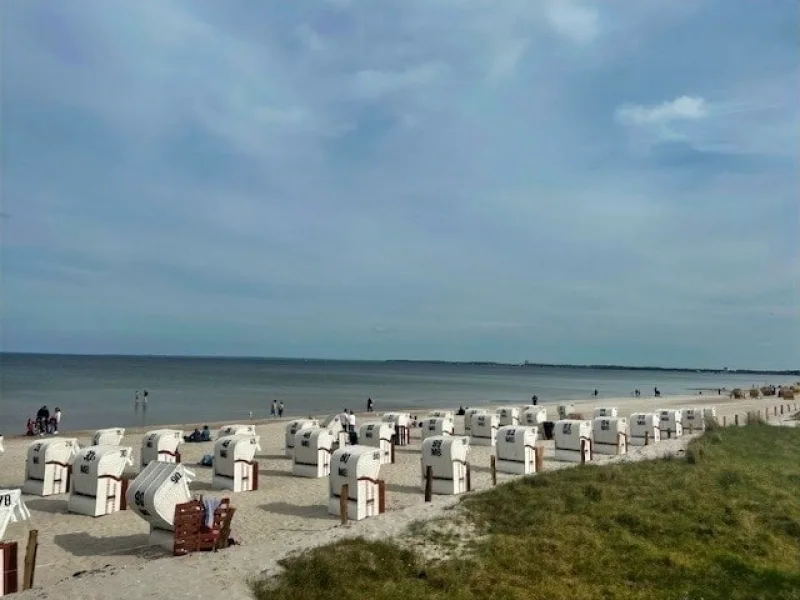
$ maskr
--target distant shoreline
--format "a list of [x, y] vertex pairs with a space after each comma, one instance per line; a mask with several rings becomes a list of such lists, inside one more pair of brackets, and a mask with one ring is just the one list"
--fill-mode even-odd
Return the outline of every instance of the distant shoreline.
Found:
[[752, 369], [723, 369], [679, 367], [635, 366], [606, 364], [602, 365], [589, 365], [523, 362], [519, 363], [512, 363], [492, 361], [460, 361], [409, 359], [345, 359], [286, 357], [265, 357], [214, 355], [101, 354], [79, 354], [20, 352], [7, 352], [0, 352], [0, 357], [65, 357], [106, 359], [121, 358], [190, 360], [234, 360], [262, 362], [349, 363], [380, 364], [403, 364], [441, 366], [515, 367], [516, 368], [552, 368], [584, 370], [637, 371], [671, 372], [678, 373], [766, 375], [781, 376], [800, 376], [800, 369], [788, 370], [772, 369], [768, 370]]

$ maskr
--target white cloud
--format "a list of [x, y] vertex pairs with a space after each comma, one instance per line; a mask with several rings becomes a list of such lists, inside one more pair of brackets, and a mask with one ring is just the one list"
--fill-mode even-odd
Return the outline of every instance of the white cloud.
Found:
[[425, 86], [437, 80], [446, 71], [446, 64], [436, 61], [423, 64], [412, 66], [402, 70], [394, 71], [375, 70], [371, 69], [358, 71], [355, 75], [353, 85], [354, 94], [361, 99], [375, 100], [381, 97], [404, 89]]
[[529, 44], [528, 39], [512, 39], [504, 43], [500, 49], [496, 53], [489, 72], [489, 79], [500, 79], [508, 77], [515, 73], [518, 64], [524, 56]]
[[295, 31], [298, 38], [305, 46], [305, 47], [314, 52], [321, 52], [326, 50], [327, 45], [321, 36], [307, 24], [304, 24], [297, 27]]
[[558, 33], [574, 42], [583, 44], [591, 42], [596, 39], [599, 33], [599, 15], [596, 8], [584, 6], [575, 0], [549, 0], [546, 9], [547, 20]]
[[647, 106], [630, 104], [619, 106], [615, 113], [616, 119], [623, 124], [639, 126], [646, 125], [658, 125], [665, 124], [678, 120], [697, 120], [707, 117], [709, 113], [709, 108], [705, 100], [700, 97], [683, 95], [673, 100], [656, 105]]

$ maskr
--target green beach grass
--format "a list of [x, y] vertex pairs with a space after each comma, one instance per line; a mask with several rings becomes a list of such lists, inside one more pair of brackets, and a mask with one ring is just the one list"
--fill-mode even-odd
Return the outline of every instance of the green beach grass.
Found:
[[[257, 582], [252, 586], [257, 600], [339, 599], [412, 600], [435, 599], [467, 600], [502, 599], [593, 600], [609, 599], [764, 600], [800, 599], [800, 430], [755, 424], [744, 427], [712, 430], [689, 444], [684, 457], [604, 466], [585, 466], [522, 479], [464, 498], [462, 505], [472, 539], [453, 557], [438, 560], [392, 541], [348, 540], [284, 560], [285, 571], [274, 580]], [[454, 547], [453, 539], [437, 539], [435, 534], [418, 525], [408, 535], [427, 536], [439, 548]]]

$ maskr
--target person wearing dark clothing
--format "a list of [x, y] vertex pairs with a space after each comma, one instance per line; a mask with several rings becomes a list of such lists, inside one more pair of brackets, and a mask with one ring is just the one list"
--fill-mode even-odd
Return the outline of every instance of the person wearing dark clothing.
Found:
[[661, 395], [661, 394], [657, 387], [654, 387], [654, 396], [656, 397], [660, 397]]
[[464, 416], [466, 411], [464, 407], [462, 406], [460, 406], [456, 414], [459, 416]]
[[367, 401], [367, 412], [373, 412], [374, 410], [374, 403], [370, 396]]
[[42, 406], [37, 413], [37, 420], [39, 432], [40, 435], [47, 431], [50, 417], [50, 414], [47, 406]]
[[199, 429], [195, 428], [193, 432], [188, 436], [184, 436], [184, 440], [188, 443], [197, 442], [201, 441], [202, 434]]
[[538, 401], [538, 397], [537, 395], [533, 395], [532, 398], [532, 405], [537, 405]]

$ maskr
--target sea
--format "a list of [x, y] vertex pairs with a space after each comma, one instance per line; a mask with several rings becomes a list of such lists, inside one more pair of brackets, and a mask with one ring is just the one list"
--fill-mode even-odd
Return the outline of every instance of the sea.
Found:
[[[511, 365], [285, 359], [50, 355], [4, 353], [0, 355], [0, 435], [23, 434], [26, 422], [43, 405], [62, 409], [62, 430], [81, 430], [115, 426], [130, 427], [160, 424], [230, 421], [268, 418], [273, 398], [285, 404], [285, 417], [327, 414], [347, 408], [359, 412], [365, 410], [368, 397], [373, 399], [377, 411], [512, 403], [527, 404], [535, 393], [541, 403], [588, 400], [596, 388], [600, 398], [630, 396], [637, 387], [645, 398], [657, 387], [663, 395], [688, 394], [703, 390], [796, 382], [797, 376], [646, 370], [604, 369]], [[148, 390], [148, 409], [135, 407], [135, 394]]]

